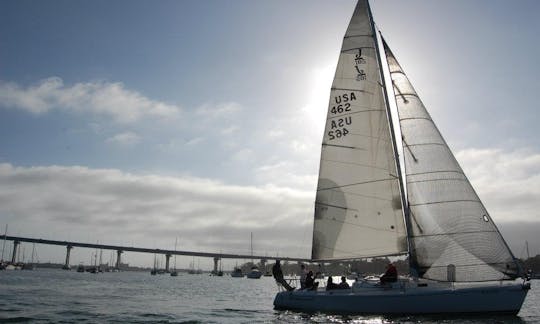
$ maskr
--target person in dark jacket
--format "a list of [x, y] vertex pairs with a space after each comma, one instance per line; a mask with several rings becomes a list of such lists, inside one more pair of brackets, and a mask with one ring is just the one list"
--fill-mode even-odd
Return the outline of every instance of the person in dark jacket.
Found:
[[318, 286], [318, 282], [315, 282], [315, 279], [312, 271], [309, 271], [306, 278], [306, 282], [305, 285], [306, 289], [311, 290], [316, 290]]
[[396, 267], [391, 263], [390, 262], [387, 266], [385, 273], [380, 277], [380, 280], [381, 284], [389, 283], [397, 281], [398, 275]]
[[341, 282], [338, 286], [339, 289], [349, 289], [350, 287], [346, 280], [346, 277], [344, 276], [341, 277]]
[[328, 279], [326, 287], [326, 291], [327, 290], [337, 289], [338, 287], [338, 285], [334, 283], [333, 282], [332, 276], [329, 276]]

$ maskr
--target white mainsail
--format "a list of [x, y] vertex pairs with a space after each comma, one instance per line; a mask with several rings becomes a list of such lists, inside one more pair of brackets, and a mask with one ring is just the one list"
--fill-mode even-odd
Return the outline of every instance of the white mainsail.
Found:
[[409, 206], [410, 231], [409, 238], [412, 249], [410, 254], [416, 269], [422, 277], [441, 281], [484, 281], [516, 278], [519, 274], [519, 269], [512, 254], [492, 220], [424, 106], [413, 87], [386, 43], [383, 44], [385, 50], [395, 95], [404, 148], [405, 172]]
[[372, 25], [367, 1], [360, 1], [356, 7], [344, 39], [331, 91], [326, 124], [322, 147], [320, 169], [315, 208], [312, 260], [348, 259], [407, 253], [406, 233], [404, 224], [397, 170], [393, 152], [392, 142], [383, 90]]

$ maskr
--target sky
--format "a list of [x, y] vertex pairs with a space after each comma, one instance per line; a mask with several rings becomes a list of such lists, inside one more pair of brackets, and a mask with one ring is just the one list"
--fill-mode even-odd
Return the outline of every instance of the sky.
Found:
[[[310, 257], [313, 210], [323, 129], [331, 84], [343, 36], [356, 2], [351, 0], [245, 1], [36, 1], [0, 0], [0, 225], [11, 235], [152, 248], [173, 249], [176, 237], [182, 250], [250, 254], [250, 236], [253, 232], [253, 254]], [[412, 1], [372, 0], [374, 19], [515, 255], [522, 258], [526, 240], [532, 254], [540, 254], [540, 146], [537, 95], [540, 91], [538, 0], [505, 1], [497, 0]], [[40, 261], [62, 262], [66, 251], [57, 247], [38, 246]], [[122, 259], [134, 265], [150, 265], [154, 256], [126, 252]], [[73, 249], [71, 263], [88, 262], [93, 250]], [[209, 268], [211, 260], [199, 259], [195, 262]], [[180, 258], [181, 267], [193, 260]]]

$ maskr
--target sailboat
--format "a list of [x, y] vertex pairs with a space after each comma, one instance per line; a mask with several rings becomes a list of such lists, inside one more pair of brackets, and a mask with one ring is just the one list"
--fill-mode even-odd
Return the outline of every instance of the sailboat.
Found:
[[530, 287], [520, 266], [450, 150], [400, 65], [373, 22], [368, 0], [360, 0], [357, 4], [344, 38], [332, 86], [322, 146], [320, 167], [315, 205], [312, 250], [312, 261], [319, 262], [407, 255], [411, 274], [388, 284], [368, 278], [357, 280], [350, 289], [280, 291], [274, 299], [274, 308], [315, 312], [366, 314], [500, 313], [517, 314]]
[[[172, 276], [178, 276], [178, 273], [176, 267], [176, 259], [177, 255], [175, 253], [174, 258], [174, 264], [173, 271], [169, 274]], [[177, 244], [177, 237], [175, 240], [175, 247], [174, 251], [176, 252]]]
[[[250, 279], [260, 279], [263, 274], [262, 273], [259, 269], [257, 265], [256, 266], [254, 262], [252, 257], [252, 266], [250, 270], [251, 271], [247, 273], [246, 277]], [[253, 234], [251, 231], [250, 242], [250, 246], [251, 256], [253, 256]]]

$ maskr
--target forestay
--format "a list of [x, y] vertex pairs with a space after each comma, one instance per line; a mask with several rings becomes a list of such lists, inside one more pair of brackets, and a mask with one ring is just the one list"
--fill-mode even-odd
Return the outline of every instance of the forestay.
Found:
[[420, 99], [389, 48], [385, 42], [384, 46], [388, 62], [398, 110], [404, 149], [406, 183], [410, 208], [410, 218], [412, 233], [409, 233], [412, 249], [410, 253], [420, 275], [426, 278], [443, 281], [483, 281], [515, 278], [520, 273], [514, 258], [485, 208], [447, 145]]
[[407, 252], [407, 246], [400, 194], [389, 126], [371, 22], [367, 1], [359, 1], [345, 35], [331, 91], [324, 137], [322, 147], [319, 179], [315, 207], [312, 260], [348, 259], [398, 254]]

